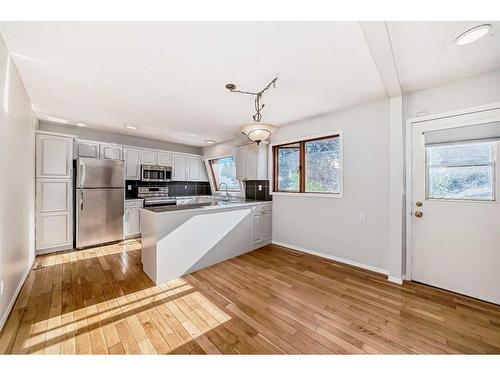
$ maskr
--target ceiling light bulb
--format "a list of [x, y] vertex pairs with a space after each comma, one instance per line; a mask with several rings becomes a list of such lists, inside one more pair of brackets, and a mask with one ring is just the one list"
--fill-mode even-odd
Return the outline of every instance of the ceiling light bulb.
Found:
[[492, 26], [489, 24], [484, 24], [482, 25], [476, 26], [466, 31], [461, 34], [456, 38], [455, 43], [460, 46], [470, 44], [477, 41], [485, 36], [489, 33]]

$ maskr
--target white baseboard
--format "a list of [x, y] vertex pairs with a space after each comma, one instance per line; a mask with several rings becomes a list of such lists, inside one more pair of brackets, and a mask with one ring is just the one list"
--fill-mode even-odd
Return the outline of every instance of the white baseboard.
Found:
[[389, 274], [388, 279], [388, 281], [396, 284], [402, 285], [403, 283], [403, 279], [399, 277], [394, 276], [390, 276]]
[[332, 260], [349, 265], [367, 270], [385, 275], [387, 275], [390, 273], [388, 271], [380, 268], [358, 262], [342, 258], [319, 252], [288, 244], [272, 240], [272, 243], [280, 246], [287, 247], [291, 249], [317, 256]]
[[4, 325], [7, 320], [19, 294], [32, 268], [34, 263], [34, 258], [33, 260], [27, 269], [16, 289], [16, 290], [4, 314], [1, 318], [0, 323], [0, 332], [1, 332], [4, 326]]
[[67, 245], [51, 248], [44, 249], [38, 250], [36, 251], [36, 255], [41, 255], [63, 251], [73, 249], [73, 245], [71, 244], [72, 245]]

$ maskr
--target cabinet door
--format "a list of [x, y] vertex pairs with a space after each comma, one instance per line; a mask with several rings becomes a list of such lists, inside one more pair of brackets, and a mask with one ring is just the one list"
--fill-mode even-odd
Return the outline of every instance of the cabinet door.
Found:
[[75, 141], [74, 145], [75, 145], [74, 149], [75, 157], [80, 157], [97, 158], [97, 160], [100, 156], [100, 147], [99, 143], [95, 142], [81, 141]]
[[138, 208], [129, 208], [125, 210], [125, 231], [124, 231], [126, 236], [135, 235], [140, 233], [140, 212]]
[[193, 157], [189, 157], [187, 158], [188, 164], [188, 181], [199, 181], [201, 178], [200, 163], [200, 159], [198, 158]]
[[132, 180], [140, 180], [140, 150], [132, 148], [124, 148], [124, 158], [126, 165], [125, 178]]
[[141, 150], [141, 164], [153, 165], [157, 165], [157, 159], [158, 153], [156, 151], [148, 150]]
[[36, 141], [36, 176], [43, 178], [72, 178], [73, 141], [72, 138], [56, 136], [41, 134], [37, 134]]
[[36, 190], [36, 250], [40, 250], [49, 248], [66, 246], [71, 245], [73, 241], [72, 222], [72, 180], [68, 179], [37, 179]]
[[118, 146], [110, 144], [101, 144], [100, 147], [100, 157], [101, 159], [112, 160], [122, 160], [122, 148]]
[[241, 181], [246, 180], [246, 158], [245, 147], [243, 146], [239, 146], [241, 147], [236, 147], [235, 157], [236, 171], [236, 179]]
[[264, 212], [262, 220], [262, 239], [266, 241], [270, 240], [272, 236], [272, 211], [266, 211], [268, 212]]
[[253, 238], [254, 243], [260, 242], [262, 239], [262, 220], [263, 216], [260, 212], [259, 214], [254, 214], [254, 223], [253, 227], [254, 231]]
[[167, 152], [158, 152], [158, 165], [163, 166], [172, 166], [172, 154]]
[[245, 179], [250, 180], [258, 180], [258, 145], [249, 145], [244, 147], [246, 168]]
[[202, 159], [200, 159], [200, 181], [208, 182], [209, 181], [207, 168], [206, 165], [205, 161]]
[[183, 155], [178, 155], [174, 154], [172, 159], [173, 161], [172, 170], [173, 180], [176, 181], [187, 181], [187, 157]]

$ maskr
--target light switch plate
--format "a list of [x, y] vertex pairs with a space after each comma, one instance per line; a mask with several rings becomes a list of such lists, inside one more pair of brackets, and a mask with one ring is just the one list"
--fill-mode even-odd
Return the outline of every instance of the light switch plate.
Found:
[[258, 185], [258, 190], [261, 191], [262, 191], [262, 185]]

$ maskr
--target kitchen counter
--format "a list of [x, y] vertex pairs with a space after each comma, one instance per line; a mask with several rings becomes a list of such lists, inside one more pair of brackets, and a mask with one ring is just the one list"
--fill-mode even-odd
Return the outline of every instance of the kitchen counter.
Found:
[[142, 250], [143, 271], [158, 285], [182, 276], [266, 245], [271, 242], [272, 202], [268, 201], [258, 201], [232, 198], [229, 202], [212, 199], [207, 202], [175, 206], [164, 206], [141, 208]]
[[229, 201], [225, 201], [221, 200], [211, 199], [210, 201], [206, 202], [195, 203], [182, 205], [158, 206], [154, 207], [147, 207], [143, 209], [145, 210], [157, 213], [161, 213], [178, 211], [195, 210], [202, 210], [225, 209], [234, 208], [243, 206], [252, 205], [257, 205], [265, 203], [271, 203], [268, 201], [260, 201], [241, 199], [232, 199]]

